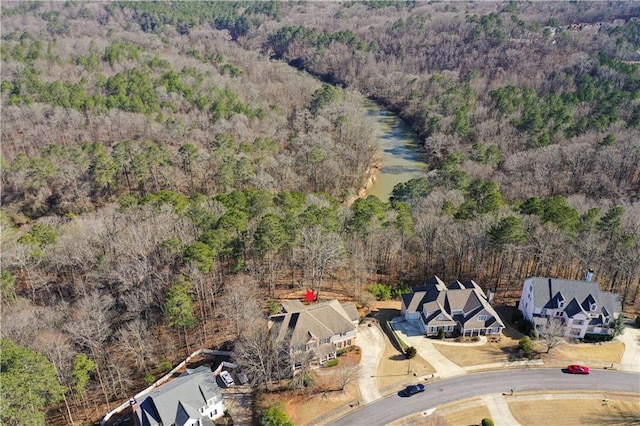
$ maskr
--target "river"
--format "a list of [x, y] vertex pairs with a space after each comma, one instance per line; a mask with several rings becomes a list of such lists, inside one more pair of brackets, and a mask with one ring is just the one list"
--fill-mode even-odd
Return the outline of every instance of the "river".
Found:
[[383, 109], [373, 101], [367, 100], [364, 105], [369, 115], [377, 123], [377, 138], [379, 149], [382, 155], [382, 168], [377, 174], [375, 182], [368, 191], [366, 195], [374, 195], [386, 202], [389, 198], [395, 185], [415, 178], [424, 177], [427, 167], [425, 162], [419, 154], [416, 135], [404, 121], [393, 113]]

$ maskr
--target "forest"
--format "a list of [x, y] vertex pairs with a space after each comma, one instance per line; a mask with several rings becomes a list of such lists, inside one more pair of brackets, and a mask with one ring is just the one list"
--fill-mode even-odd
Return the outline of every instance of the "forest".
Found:
[[[635, 2], [425, 2], [383, 0], [356, 2], [74, 2], [3, 2], [1, 9], [0, 79], [1, 119], [1, 321], [2, 379], [0, 419], [4, 425], [90, 423], [165, 373], [195, 348], [226, 348], [249, 343], [252, 328], [289, 295], [313, 288], [320, 297], [354, 301], [364, 307], [375, 297], [367, 290], [383, 284], [397, 294], [435, 274], [444, 280], [469, 279], [496, 291], [496, 302], [513, 305], [527, 276], [582, 279], [591, 268], [602, 289], [619, 293], [627, 316], [640, 315], [640, 6]], [[375, 126], [362, 105], [367, 97], [406, 120], [416, 134], [429, 169], [424, 176], [396, 186], [389, 200], [357, 196], [379, 160]], [[23, 393], [24, 383], [37, 377], [40, 384]]]

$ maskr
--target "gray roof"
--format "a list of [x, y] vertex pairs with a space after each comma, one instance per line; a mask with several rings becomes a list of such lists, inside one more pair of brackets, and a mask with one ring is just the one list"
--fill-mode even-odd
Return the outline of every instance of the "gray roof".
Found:
[[346, 303], [341, 303], [341, 305], [344, 310], [347, 314], [351, 321], [356, 321], [360, 319], [360, 316], [358, 312], [357, 308], [355, 304], [351, 302], [344, 302]]
[[[472, 280], [464, 282], [455, 281], [447, 287], [438, 277], [434, 276], [422, 286], [412, 288], [413, 292], [401, 295], [402, 302], [407, 312], [420, 312], [424, 322], [427, 326], [438, 326], [455, 325], [457, 321], [464, 327], [466, 323], [474, 328], [505, 327], [499, 316], [487, 300], [480, 286]], [[487, 315], [487, 320], [483, 323], [477, 322], [478, 315]], [[466, 315], [454, 314], [454, 311], [463, 311]]]
[[190, 418], [201, 418], [199, 409], [208, 405], [206, 401], [213, 399], [217, 402], [222, 400], [222, 395], [210, 368], [203, 365], [193, 370], [188, 369], [178, 377], [150, 392], [140, 404], [138, 412], [142, 425], [182, 425]]
[[340, 304], [337, 300], [333, 300], [326, 302], [307, 306], [301, 305], [306, 308], [300, 311], [290, 312], [271, 316], [270, 319], [277, 328], [278, 336], [281, 340], [286, 337], [287, 333], [290, 333], [290, 346], [296, 348], [302, 347], [312, 340], [318, 340], [330, 338], [335, 335], [355, 330], [353, 314], [357, 320], [357, 310], [353, 303]]
[[595, 313], [602, 314], [613, 314], [620, 313], [622, 309], [619, 295], [614, 293], [600, 290], [598, 282], [558, 279], [554, 278], [532, 277], [531, 282], [533, 286], [533, 302], [535, 308], [546, 308], [555, 309], [559, 308], [558, 301], [563, 299], [565, 302], [564, 310], [570, 318], [579, 312], [584, 312], [585, 314], [590, 311], [590, 305], [592, 301], [596, 303], [597, 307]]
[[305, 310], [305, 306], [301, 301], [296, 299], [297, 300], [292, 300], [283, 302], [282, 306], [285, 313], [292, 313], [301, 311]]

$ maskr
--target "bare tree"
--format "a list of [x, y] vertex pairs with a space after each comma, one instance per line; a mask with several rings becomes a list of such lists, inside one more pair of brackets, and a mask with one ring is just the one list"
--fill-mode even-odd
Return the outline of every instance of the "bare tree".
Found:
[[352, 360], [348, 359], [345, 362], [341, 362], [342, 366], [338, 370], [337, 380], [341, 390], [344, 394], [348, 385], [352, 382], [358, 377], [358, 373], [361, 367]]
[[235, 359], [243, 368], [254, 385], [260, 384], [264, 384], [267, 391], [270, 383], [286, 377], [290, 377], [293, 367], [289, 349], [289, 340], [286, 338], [278, 338], [278, 329], [270, 329], [266, 321], [255, 324], [238, 342], [234, 349]]
[[235, 339], [241, 339], [249, 329], [253, 326], [257, 320], [263, 318], [262, 312], [260, 306], [260, 290], [256, 282], [252, 277], [245, 275], [238, 275], [226, 283], [224, 290], [224, 297], [220, 305], [220, 311], [225, 319], [230, 322]]
[[345, 252], [343, 241], [337, 233], [325, 231], [318, 226], [304, 228], [302, 231], [302, 238], [299, 261], [306, 276], [310, 277], [311, 284], [310, 287], [315, 291], [319, 292], [322, 286], [322, 281], [325, 271], [341, 264], [344, 258]]
[[110, 336], [112, 327], [110, 310], [114, 302], [113, 298], [109, 295], [101, 294], [95, 291], [86, 296], [77, 303], [71, 311], [72, 313], [71, 317], [64, 326], [65, 330], [70, 334], [73, 341], [80, 347], [89, 350], [97, 366], [97, 374], [107, 405], [109, 404], [109, 400], [101, 373], [100, 363], [105, 359], [103, 349], [105, 343]]
[[554, 348], [564, 342], [564, 336], [566, 331], [566, 327], [561, 319], [549, 318], [545, 324], [537, 329], [541, 338], [544, 340], [547, 346], [547, 349], [546, 353], [548, 353]]

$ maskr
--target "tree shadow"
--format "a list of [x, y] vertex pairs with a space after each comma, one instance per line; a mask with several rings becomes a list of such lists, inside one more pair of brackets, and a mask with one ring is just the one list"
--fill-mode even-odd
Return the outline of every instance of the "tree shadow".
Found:
[[[612, 426], [623, 426], [640, 425], [640, 412], [627, 409], [621, 409], [612, 405], [612, 409], [605, 412], [595, 414], [588, 419], [588, 423], [595, 424], [604, 424]], [[603, 400], [604, 405], [609, 405], [609, 400]]]

